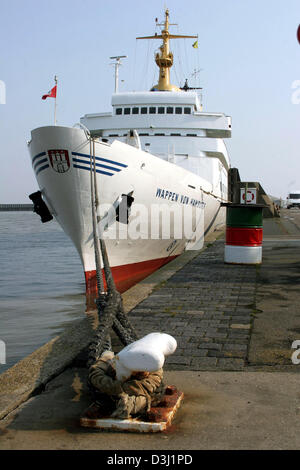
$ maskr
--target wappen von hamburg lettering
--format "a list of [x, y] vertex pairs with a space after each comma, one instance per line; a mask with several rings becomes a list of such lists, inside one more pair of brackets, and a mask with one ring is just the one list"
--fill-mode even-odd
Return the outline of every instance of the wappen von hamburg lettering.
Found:
[[142, 462], [149, 462], [153, 465], [159, 464], [168, 467], [171, 465], [178, 465], [183, 464], [187, 465], [192, 463], [192, 456], [188, 454], [170, 454], [172, 455], [164, 454], [159, 454], [161, 455], [153, 454], [151, 455], [151, 459], [150, 457], [146, 459], [141, 457], [133, 456], [118, 456], [116, 453], [112, 456], [108, 457], [107, 462], [108, 465], [130, 465], [134, 467], [134, 468], [138, 468]]
[[157, 198], [160, 198], [184, 204], [189, 204], [195, 207], [199, 207], [203, 208], [205, 207], [205, 203], [203, 201], [197, 200], [188, 196], [184, 195], [178, 195], [180, 194], [165, 189], [157, 188], [156, 195]]

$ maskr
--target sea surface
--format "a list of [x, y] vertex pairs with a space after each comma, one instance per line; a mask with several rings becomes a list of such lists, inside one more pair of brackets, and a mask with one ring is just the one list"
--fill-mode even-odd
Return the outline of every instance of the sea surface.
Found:
[[71, 241], [65, 234], [55, 220], [43, 224], [37, 214], [29, 212], [0, 212], [0, 341], [4, 341], [6, 352], [6, 363], [2, 365], [3, 360], [0, 354], [0, 374], [26, 356], [62, 332], [67, 325], [77, 319], [85, 318], [85, 287], [83, 270], [79, 256]]

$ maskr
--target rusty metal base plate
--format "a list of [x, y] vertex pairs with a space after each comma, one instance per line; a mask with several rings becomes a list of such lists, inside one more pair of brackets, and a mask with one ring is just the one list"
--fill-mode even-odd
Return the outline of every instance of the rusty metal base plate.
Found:
[[170, 425], [175, 414], [181, 403], [184, 396], [183, 392], [178, 391], [175, 386], [167, 386], [165, 394], [161, 402], [156, 406], [152, 407], [143, 419], [134, 418], [124, 419], [125, 420], [111, 418], [103, 415], [100, 411], [99, 407], [94, 403], [88, 407], [80, 418], [80, 426], [103, 430], [117, 431], [148, 432], [160, 432], [166, 430]]

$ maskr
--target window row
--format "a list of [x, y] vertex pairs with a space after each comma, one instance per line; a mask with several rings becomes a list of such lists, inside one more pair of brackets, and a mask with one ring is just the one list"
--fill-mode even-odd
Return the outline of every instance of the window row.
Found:
[[[198, 137], [198, 135], [193, 133], [182, 134], [178, 133], [172, 133], [168, 134], [162, 133], [156, 133], [152, 134], [146, 133], [139, 133], [139, 137], [152, 135], [157, 136], [181, 136], [194, 137]], [[109, 134], [108, 137], [126, 137], [127, 135], [127, 133], [123, 134]]]
[[122, 115], [122, 114], [126, 115], [135, 114], [133, 115], [140, 114], [191, 114], [191, 107], [177, 107], [167, 106], [169, 107], [161, 106], [153, 106], [149, 107], [134, 107], [116, 108], [116, 115]]

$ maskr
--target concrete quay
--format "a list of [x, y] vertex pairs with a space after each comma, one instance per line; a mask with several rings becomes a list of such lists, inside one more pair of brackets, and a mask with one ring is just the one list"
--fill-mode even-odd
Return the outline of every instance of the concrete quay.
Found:
[[[297, 359], [297, 351], [292, 348], [293, 341], [300, 340], [300, 289], [300, 210], [282, 210], [281, 219], [264, 219], [263, 263], [259, 266], [224, 265], [224, 239], [211, 240], [201, 252], [188, 252], [124, 294], [125, 306], [139, 334], [143, 335], [153, 331], [164, 331], [174, 336], [179, 344], [176, 352], [165, 361], [165, 382], [176, 386], [185, 393], [185, 398], [169, 431], [156, 434], [135, 434], [103, 432], [80, 428], [79, 416], [90, 403], [86, 383], [85, 350], [93, 330], [90, 320], [85, 319], [63, 335], [34, 353], [0, 376], [0, 449], [93, 449], [113, 451], [126, 450], [273, 449], [298, 449], [300, 445], [300, 405], [299, 380], [300, 364], [292, 363], [292, 353]], [[116, 338], [114, 344], [116, 351], [122, 347]]]

